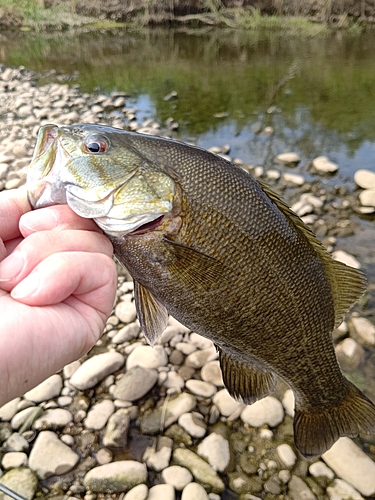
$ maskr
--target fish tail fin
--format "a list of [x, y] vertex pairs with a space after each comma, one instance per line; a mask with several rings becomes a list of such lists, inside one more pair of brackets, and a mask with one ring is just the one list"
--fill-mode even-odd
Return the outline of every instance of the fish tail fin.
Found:
[[348, 386], [347, 395], [338, 403], [327, 406], [310, 409], [296, 408], [294, 420], [294, 429], [295, 443], [298, 450], [307, 458], [313, 458], [321, 455], [331, 447], [340, 437], [345, 436], [352, 438], [357, 436], [361, 433], [375, 433], [375, 405], [358, 389], [347, 380]]

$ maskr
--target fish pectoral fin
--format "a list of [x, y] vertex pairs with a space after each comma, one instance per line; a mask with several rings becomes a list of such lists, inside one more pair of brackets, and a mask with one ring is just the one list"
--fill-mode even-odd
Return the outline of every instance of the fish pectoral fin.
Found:
[[224, 271], [224, 267], [223, 263], [216, 259], [186, 245], [181, 244], [164, 237], [163, 242], [168, 245], [170, 253], [173, 257], [168, 264], [169, 271], [179, 278], [181, 282], [189, 286], [198, 286], [206, 290], [210, 290], [222, 277]]
[[136, 281], [134, 279], [134, 292], [136, 308], [139, 321], [143, 332], [148, 343], [153, 346], [161, 336], [167, 326], [168, 320], [168, 312], [164, 305], [161, 304], [148, 289]]
[[218, 347], [220, 363], [224, 384], [230, 395], [235, 399], [247, 404], [251, 404], [260, 399], [270, 394], [274, 389], [276, 385], [277, 377], [273, 372], [250, 365], [238, 360], [227, 354]]

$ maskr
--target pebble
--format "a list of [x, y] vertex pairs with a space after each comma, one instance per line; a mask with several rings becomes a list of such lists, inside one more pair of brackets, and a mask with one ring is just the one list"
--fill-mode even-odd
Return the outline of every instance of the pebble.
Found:
[[0, 408], [0, 420], [4, 421], [8, 421], [12, 420], [12, 419], [17, 412], [18, 404], [20, 402], [20, 398], [15, 398]]
[[98, 430], [103, 429], [106, 424], [110, 416], [114, 413], [115, 409], [114, 403], [111, 400], [107, 399], [95, 404], [88, 413], [86, 418], [84, 422], [84, 427], [87, 429]]
[[170, 484], [157, 484], [149, 489], [149, 493], [147, 499], [148, 500], [175, 500], [175, 492], [174, 487]]
[[291, 479], [288, 484], [289, 495], [292, 500], [316, 500], [315, 496], [311, 490], [307, 485], [299, 476], [293, 475]]
[[277, 453], [280, 459], [286, 467], [291, 468], [294, 466], [297, 460], [297, 457], [293, 450], [289, 444], [283, 443], [277, 447]]
[[354, 180], [358, 186], [364, 189], [375, 189], [375, 173], [365, 169], [360, 169], [355, 172], [354, 176]]
[[250, 405], [245, 407], [241, 414], [241, 420], [246, 423], [254, 427], [260, 427], [267, 424], [273, 428], [282, 422], [284, 418], [284, 411], [281, 402], [273, 396], [268, 396]]
[[29, 444], [25, 437], [21, 435], [18, 433], [14, 433], [9, 436], [9, 437], [4, 443], [3, 447], [9, 451], [13, 451], [17, 452], [26, 451], [29, 449]]
[[163, 346], [159, 345], [153, 346], [155, 347], [141, 345], [134, 349], [129, 355], [127, 359], [126, 366], [127, 371], [131, 370], [134, 366], [140, 366], [146, 368], [157, 368], [162, 366], [166, 366], [168, 362], [168, 356], [166, 351]]
[[181, 500], [209, 500], [209, 498], [205, 490], [200, 484], [193, 482], [187, 485], [182, 491]]
[[[23, 497], [28, 500], [32, 500], [36, 492], [38, 484], [38, 480], [34, 473], [28, 468], [21, 467], [11, 469], [4, 474], [1, 478], [1, 483], [5, 486], [11, 489]], [[8, 500], [9, 496], [4, 494], [0, 492], [0, 500]]]
[[198, 455], [207, 460], [213, 469], [220, 472], [224, 472], [228, 466], [230, 461], [230, 451], [229, 444], [228, 440], [221, 435], [213, 432], [201, 441], [197, 448]]
[[289, 165], [292, 164], [296, 164], [300, 162], [300, 157], [297, 153], [293, 152], [288, 152], [290, 153], [282, 153], [277, 155], [275, 159], [276, 163]]
[[140, 332], [141, 331], [140, 326], [137, 322], [133, 322], [133, 323], [127, 325], [120, 329], [111, 339], [112, 343], [119, 344], [126, 342], [128, 342], [138, 337], [138, 336]]
[[98, 463], [98, 465], [103, 465], [111, 462], [113, 458], [112, 454], [109, 450], [105, 448], [101, 448], [96, 454], [96, 456], [95, 456]]
[[213, 398], [213, 402], [217, 407], [223, 417], [228, 417], [240, 410], [241, 410], [246, 406], [242, 403], [236, 402], [229, 394], [225, 388], [215, 394]]
[[148, 496], [148, 487], [144, 484], [140, 484], [136, 486], [135, 486], [128, 491], [125, 495], [123, 499], [124, 500], [146, 500]]
[[282, 178], [285, 182], [289, 184], [290, 183], [298, 186], [302, 186], [305, 182], [305, 180], [303, 176], [301, 175], [288, 173], [284, 173], [283, 175], [282, 173]]
[[136, 318], [136, 310], [135, 303], [131, 301], [123, 300], [118, 303], [115, 309], [115, 314], [119, 319], [122, 323], [132, 323]]
[[81, 362], [78, 360], [75, 361], [67, 365], [63, 368], [63, 375], [65, 379], [70, 379], [77, 370], [81, 365]]
[[126, 374], [118, 380], [113, 390], [113, 394], [115, 398], [127, 401], [135, 401], [141, 398], [150, 391], [157, 381], [158, 379], [158, 372], [154, 369], [148, 369], [138, 365], [137, 365], [126, 372]]
[[327, 487], [327, 493], [330, 500], [364, 500], [363, 498], [354, 488], [344, 481], [337, 478], [331, 485]]
[[63, 384], [61, 376], [57, 374], [54, 374], [36, 387], [25, 394], [24, 398], [33, 402], [38, 403], [50, 400], [60, 395]]
[[106, 353], [96, 355], [90, 358], [81, 365], [74, 373], [70, 379], [71, 384], [81, 390], [85, 390], [94, 387], [97, 383], [101, 381], [110, 374], [118, 370], [123, 366], [125, 361], [123, 356], [119, 353], [115, 352], [108, 352]]
[[182, 491], [188, 484], [192, 482], [193, 478], [192, 474], [190, 472], [187, 468], [176, 465], [172, 465], [174, 466], [167, 467], [163, 469], [161, 474], [163, 479], [165, 483], [170, 484], [178, 491]]
[[12, 418], [11, 423], [11, 427], [16, 430], [20, 429], [27, 421], [31, 424], [27, 427], [31, 427], [31, 426], [35, 419], [39, 417], [42, 412], [42, 408], [32, 406], [20, 411]]
[[28, 461], [28, 457], [26, 453], [20, 452], [7, 452], [9, 453], [5, 453], [2, 459], [2, 460], [1, 464], [4, 470], [8, 469], [26, 466]]
[[185, 430], [189, 433], [189, 435], [195, 438], [201, 438], [206, 435], [207, 428], [202, 415], [196, 412], [191, 413], [185, 413], [180, 416], [178, 420], [178, 424]]
[[333, 471], [324, 463], [320, 461], [319, 461], [310, 465], [309, 470], [310, 474], [314, 477], [316, 478], [323, 477], [330, 479], [328, 480], [333, 480], [335, 476]]
[[354, 316], [352, 316], [351, 321], [361, 342], [364, 346], [371, 347], [375, 345], [375, 325], [370, 321], [366, 318]]
[[173, 388], [177, 390], [183, 389], [185, 385], [184, 379], [176, 372], [172, 371], [167, 372], [167, 377], [164, 382], [164, 386], [167, 388]]
[[341, 367], [344, 371], [352, 371], [362, 364], [365, 358], [365, 351], [363, 347], [357, 342], [351, 338], [346, 338], [335, 347], [336, 355], [338, 359], [339, 363]]
[[198, 396], [201, 396], [205, 398], [208, 398], [214, 395], [217, 391], [215, 385], [211, 384], [211, 383], [195, 379], [191, 379], [186, 382], [185, 385], [188, 390], [194, 394]]
[[375, 189], [366, 189], [359, 194], [359, 199], [360, 203], [364, 206], [375, 207]]
[[358, 269], [362, 268], [361, 267], [361, 265], [359, 261], [353, 256], [344, 251], [340, 250], [337, 250], [332, 253], [332, 257], [336, 260], [344, 263], [349, 266]]
[[355, 488], [363, 495], [370, 496], [375, 494], [375, 463], [349, 438], [343, 437], [338, 440], [331, 448], [322, 455], [323, 459], [330, 468], [342, 479], [350, 484]]
[[118, 409], [114, 414], [110, 416], [105, 432], [103, 439], [103, 445], [105, 446], [117, 448], [122, 448], [126, 447], [128, 440], [128, 435], [130, 423], [130, 419], [129, 414], [127, 409]]
[[325, 156], [319, 156], [314, 159], [312, 163], [313, 168], [319, 173], [333, 173], [337, 172], [338, 168], [339, 168], [337, 164], [332, 162]]
[[57, 435], [50, 431], [42, 431], [39, 434], [34, 444], [29, 457], [29, 467], [36, 472], [40, 479], [46, 479], [52, 476], [65, 474], [66, 473], [73, 469], [79, 460], [79, 455], [73, 451], [59, 439]]
[[49, 409], [40, 417], [33, 423], [33, 428], [37, 430], [42, 429], [53, 429], [63, 427], [68, 424], [73, 420], [73, 416], [69, 410], [59, 408], [57, 409]]
[[196, 368], [201, 368], [208, 362], [218, 358], [218, 353], [215, 347], [213, 346], [202, 350], [198, 350], [188, 355], [185, 361], [185, 364], [190, 367]]
[[294, 417], [295, 407], [295, 399], [293, 391], [291, 389], [287, 389], [284, 394], [282, 399], [282, 403], [285, 410], [286, 414], [293, 418]]
[[213, 384], [217, 387], [221, 387], [224, 385], [219, 360], [214, 360], [205, 364], [202, 368], [200, 373], [202, 380]]
[[141, 421], [141, 432], [144, 434], [153, 434], [160, 431], [161, 428], [167, 428], [172, 424], [177, 421], [180, 416], [184, 413], [190, 412], [195, 407], [196, 403], [195, 397], [187, 393], [183, 393], [174, 398], [169, 400], [161, 407], [155, 409], [144, 415]]
[[85, 476], [83, 482], [84, 486], [95, 492], [104, 493], [108, 492], [117, 493], [127, 491], [137, 485], [147, 482], [147, 477], [148, 477], [146, 465], [133, 460], [121, 460], [96, 467], [90, 470]]
[[148, 467], [159, 472], [169, 466], [169, 464], [172, 452], [173, 442], [169, 437], [164, 436], [160, 436], [154, 440], [154, 446], [146, 448], [142, 460], [146, 463]]

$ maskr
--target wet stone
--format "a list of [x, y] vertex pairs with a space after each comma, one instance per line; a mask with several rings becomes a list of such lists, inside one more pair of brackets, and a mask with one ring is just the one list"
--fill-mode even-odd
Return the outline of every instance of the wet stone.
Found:
[[375, 345], [375, 325], [370, 321], [366, 318], [352, 316], [351, 321], [361, 342], [364, 346], [371, 347]]
[[208, 382], [200, 381], [202, 380], [191, 379], [186, 382], [186, 387], [189, 391], [198, 396], [201, 396], [207, 398], [211, 397], [217, 392], [216, 387], [212, 384]]
[[[38, 480], [36, 476], [30, 469], [21, 467], [22, 468], [14, 468], [5, 473], [1, 478], [1, 483], [5, 486], [11, 489], [23, 497], [28, 500], [32, 500], [36, 492], [38, 484]], [[0, 492], [0, 500], [8, 500], [9, 496], [5, 494]]]
[[228, 440], [219, 434], [215, 433], [211, 433], [204, 439], [200, 443], [197, 448], [197, 452], [202, 458], [206, 459], [213, 469], [222, 472], [228, 467], [230, 459], [230, 453], [229, 444]]
[[126, 460], [124, 461], [118, 461], [96, 467], [88, 472], [84, 478], [83, 484], [93, 492], [107, 493], [105, 492], [124, 492], [129, 490], [135, 486], [147, 482], [147, 472], [146, 465], [133, 460]]
[[355, 369], [360, 365], [361, 365], [365, 358], [365, 352], [363, 347], [357, 342], [351, 338], [346, 338], [335, 347], [335, 351], [341, 368], [345, 371], [351, 371]]
[[222, 387], [223, 385], [222, 373], [220, 367], [219, 360], [214, 360], [207, 363], [203, 366], [201, 370], [201, 374], [202, 380], [213, 384], [218, 387]]
[[201, 438], [206, 435], [207, 428], [202, 415], [193, 411], [192, 413], [185, 413], [180, 416], [178, 420], [178, 424], [185, 430], [189, 433], [189, 435], [195, 438]]
[[193, 478], [192, 474], [190, 472], [187, 468], [180, 466], [173, 465], [162, 470], [162, 477], [165, 482], [172, 485], [177, 491], [182, 491], [188, 484], [192, 482]]
[[190, 483], [184, 488], [182, 493], [181, 500], [209, 500], [209, 498], [206, 491], [200, 484], [192, 482], [193, 483]]
[[4, 443], [3, 447], [9, 451], [27, 451], [29, 448], [29, 444], [25, 437], [21, 435], [18, 433], [12, 433], [7, 439]]
[[136, 486], [135, 486], [124, 496], [123, 500], [146, 500], [148, 496], [148, 487], [144, 484], [140, 484]]
[[254, 427], [260, 427], [266, 424], [270, 425], [271, 427], [275, 427], [283, 421], [284, 415], [283, 407], [279, 400], [278, 400], [272, 396], [268, 396], [250, 405], [245, 407], [241, 414], [242, 421]]
[[355, 172], [354, 176], [354, 180], [358, 186], [364, 189], [375, 189], [375, 173], [365, 169], [360, 169]]
[[282, 153], [278, 155], [277, 155], [275, 159], [276, 163], [288, 165], [292, 164], [296, 164], [300, 162], [300, 157], [297, 153], [291, 152], [287, 153]]
[[114, 388], [113, 393], [115, 398], [127, 401], [135, 401], [139, 399], [149, 392], [158, 380], [158, 372], [154, 369], [148, 369], [138, 365], [128, 370], [124, 376], [118, 380]]
[[263, 483], [260, 477], [254, 476], [249, 477], [244, 474], [240, 472], [232, 472], [228, 474], [229, 485], [229, 489], [235, 493], [239, 494], [250, 493], [259, 493], [263, 491]]
[[128, 439], [128, 433], [130, 424], [130, 420], [129, 415], [127, 409], [118, 409], [109, 419], [103, 439], [103, 445], [109, 447], [122, 448], [126, 447]]
[[277, 448], [277, 453], [279, 457], [282, 462], [286, 467], [290, 468], [294, 466], [297, 460], [297, 457], [291, 446], [285, 443], [280, 445]]
[[147, 500], [175, 500], [175, 491], [173, 486], [169, 484], [159, 484], [150, 488]]
[[337, 172], [338, 168], [339, 168], [337, 164], [330, 161], [327, 157], [323, 156], [318, 156], [320, 157], [315, 158], [312, 163], [313, 168], [319, 173], [329, 173], [331, 174]]
[[315, 496], [311, 490], [307, 485], [300, 477], [293, 475], [291, 479], [288, 484], [288, 488], [289, 494], [292, 500], [302, 500], [300, 499], [309, 500], [316, 500]]
[[165, 436], [161, 436], [154, 440], [154, 445], [146, 449], [142, 459], [147, 465], [148, 468], [158, 471], [162, 471], [164, 469], [169, 466], [169, 464], [172, 452], [173, 443], [172, 439]]
[[191, 411], [195, 407], [196, 403], [195, 397], [187, 393], [183, 393], [173, 399], [169, 399], [165, 405], [145, 414], [141, 421], [141, 432], [144, 434], [154, 434], [160, 431], [161, 427], [167, 428], [172, 424], [177, 421], [181, 414]]
[[237, 402], [231, 397], [226, 389], [221, 389], [223, 390], [219, 391], [214, 395], [213, 400], [214, 403], [218, 408], [222, 416], [228, 417], [237, 411], [245, 407], [245, 405], [241, 403]]

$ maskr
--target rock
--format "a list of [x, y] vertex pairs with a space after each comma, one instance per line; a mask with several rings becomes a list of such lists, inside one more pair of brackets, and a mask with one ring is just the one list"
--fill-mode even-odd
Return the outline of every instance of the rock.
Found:
[[134, 301], [122, 300], [117, 305], [115, 309], [115, 314], [119, 319], [122, 323], [132, 323], [136, 318], [136, 310]]
[[7, 452], [9, 453], [5, 453], [2, 459], [2, 460], [1, 464], [4, 470], [9, 469], [27, 466], [28, 458], [26, 454], [27, 453], [19, 452]]
[[375, 325], [366, 318], [354, 316], [352, 316], [351, 321], [355, 329], [358, 336], [363, 344], [368, 347], [371, 347], [375, 345]]
[[360, 169], [355, 172], [354, 176], [354, 180], [358, 186], [364, 189], [375, 189], [375, 173], [365, 169]]
[[158, 372], [154, 369], [148, 369], [138, 365], [137, 365], [126, 372], [124, 376], [118, 380], [114, 388], [113, 393], [115, 398], [127, 401], [135, 401], [141, 398], [150, 391], [157, 381], [158, 379]]
[[330, 500], [364, 500], [362, 496], [351, 486], [344, 481], [337, 478], [327, 489], [327, 493]]
[[50, 431], [44, 431], [39, 433], [29, 456], [29, 467], [36, 472], [40, 479], [44, 479], [56, 475], [61, 475], [66, 473], [73, 469], [79, 460], [79, 455], [74, 452], [58, 438], [56, 434]]
[[81, 365], [81, 362], [78, 360], [75, 361], [67, 365], [63, 368], [63, 375], [65, 379], [70, 379], [77, 370]]
[[309, 470], [310, 474], [315, 478], [324, 477], [330, 480], [333, 480], [334, 476], [335, 476], [333, 471], [322, 462], [318, 461], [310, 465]]
[[195, 397], [187, 393], [183, 393], [174, 398], [169, 400], [162, 406], [144, 415], [141, 421], [141, 432], [144, 434], [154, 434], [160, 432], [160, 428], [166, 428], [178, 420], [181, 415], [190, 411], [195, 407], [196, 403]]
[[31, 427], [32, 423], [41, 415], [42, 411], [41, 407], [36, 407], [32, 406], [24, 409], [25, 410], [20, 411], [13, 417], [11, 421], [11, 425], [13, 429], [17, 430], [21, 428], [21, 426], [27, 426], [27, 428]]
[[180, 448], [176, 448], [173, 453], [173, 459], [176, 464], [186, 467], [192, 474], [197, 482], [201, 484], [206, 488], [211, 489], [215, 493], [222, 493], [225, 489], [225, 485], [221, 479], [209, 464], [193, 452], [191, 450]]
[[57, 409], [49, 409], [40, 417], [33, 423], [33, 428], [38, 430], [41, 429], [53, 429], [63, 427], [68, 424], [73, 420], [73, 415], [68, 410], [59, 408]]
[[167, 374], [167, 378], [164, 382], [164, 386], [167, 388], [173, 388], [177, 390], [183, 389], [185, 384], [184, 380], [178, 373], [173, 371], [169, 371]]
[[123, 366], [125, 361], [123, 356], [119, 353], [115, 352], [109, 352], [97, 355], [90, 358], [81, 365], [74, 373], [70, 380], [71, 384], [81, 390], [85, 390], [93, 387], [107, 376], [112, 373], [118, 370]]
[[196, 346], [198, 349], [202, 350], [207, 349], [213, 347], [213, 343], [211, 340], [204, 337], [194, 332], [192, 332], [189, 337], [189, 342]]
[[[248, 495], [252, 493], [259, 493], [263, 491], [263, 482], [259, 476], [252, 476], [250, 477], [240, 472], [237, 471], [228, 473], [228, 477], [229, 489], [234, 492], [240, 495], [244, 494]], [[253, 500], [254, 496], [250, 496], [250, 499]], [[258, 500], [258, 496], [254, 498]], [[247, 495], [245, 498], [249, 498]]]
[[35, 403], [39, 403], [43, 401], [47, 401], [56, 397], [60, 395], [63, 384], [61, 376], [57, 374], [50, 377], [33, 389], [27, 392], [24, 396], [24, 398], [34, 402]]
[[360, 203], [364, 206], [375, 207], [375, 189], [366, 189], [359, 194], [359, 199]]
[[201, 368], [208, 362], [218, 358], [218, 353], [215, 347], [213, 346], [202, 350], [198, 350], [188, 355], [185, 361], [185, 364], [190, 367], [197, 368]]
[[187, 485], [186, 486], [183, 490], [181, 498], [181, 500], [209, 500], [209, 498], [206, 492], [206, 491], [200, 484], [192, 482]]
[[365, 352], [363, 347], [352, 338], [346, 338], [335, 347], [335, 351], [341, 368], [345, 371], [351, 371], [357, 368], [364, 361], [365, 357]]
[[99, 465], [103, 465], [112, 462], [113, 456], [111, 452], [107, 449], [106, 448], [102, 448], [96, 453], [95, 457], [98, 464]]
[[16, 451], [18, 452], [23, 451], [27, 451], [29, 448], [29, 444], [27, 440], [21, 435], [18, 433], [14, 433], [9, 436], [9, 438], [3, 443], [4, 449], [5, 449], [9, 450], [7, 451]]
[[99, 430], [103, 428], [106, 424], [110, 416], [114, 413], [115, 409], [114, 403], [110, 400], [107, 399], [95, 404], [89, 412], [88, 411], [87, 417], [84, 422], [84, 427], [87, 429]]
[[15, 398], [0, 408], [0, 420], [4, 421], [8, 421], [12, 420], [12, 419], [17, 412], [18, 404], [20, 402], [20, 398]]
[[292, 211], [296, 213], [299, 217], [302, 217], [313, 212], [314, 208], [312, 204], [309, 203], [304, 200], [300, 200], [291, 206]]
[[285, 165], [289, 165], [298, 164], [300, 161], [300, 157], [297, 153], [291, 152], [289, 153], [282, 153], [276, 156], [275, 158], [275, 162], [279, 164]]
[[277, 453], [280, 459], [286, 467], [290, 468], [294, 466], [297, 460], [297, 457], [290, 445], [289, 445], [285, 443], [280, 445], [277, 448]]
[[284, 414], [283, 407], [279, 400], [278, 400], [272, 396], [268, 396], [250, 405], [245, 407], [241, 414], [242, 421], [254, 427], [260, 427], [267, 424], [273, 428], [282, 422], [284, 418]]
[[174, 465], [166, 468], [162, 471], [162, 477], [166, 484], [170, 484], [178, 491], [182, 491], [188, 484], [192, 482], [193, 478], [192, 474], [190, 472], [187, 468], [179, 466]]
[[343, 437], [338, 440], [329, 450], [322, 455], [323, 459], [330, 468], [342, 479], [350, 484], [359, 491], [362, 495], [371, 496], [375, 494], [375, 463], [349, 438]]
[[175, 500], [175, 492], [174, 487], [170, 484], [158, 484], [150, 488], [149, 493], [147, 500]]
[[198, 455], [207, 460], [213, 469], [220, 472], [224, 472], [227, 467], [228, 467], [230, 459], [230, 453], [229, 444], [228, 440], [221, 435], [214, 432], [206, 437], [198, 446], [197, 451]]
[[141, 330], [138, 322], [134, 322], [132, 323], [127, 325], [120, 329], [112, 338], [112, 343], [119, 344], [126, 342], [128, 342], [138, 337], [139, 334]]
[[157, 368], [162, 366], [166, 366], [168, 360], [168, 356], [163, 346], [159, 345], [153, 346], [155, 347], [141, 345], [143, 346], [136, 347], [129, 355], [126, 364], [126, 368], [129, 372], [134, 366], [140, 366], [146, 368]]
[[228, 417], [237, 412], [243, 409], [245, 405], [236, 401], [231, 397], [226, 389], [223, 389], [215, 394], [213, 398], [213, 402], [219, 410], [222, 416]]
[[319, 156], [312, 161], [312, 165], [315, 170], [319, 173], [333, 173], [337, 172], [338, 168], [339, 168], [338, 165], [330, 161], [327, 157], [323, 156]]
[[288, 484], [289, 495], [292, 500], [316, 500], [316, 498], [312, 491], [302, 479], [295, 475], [294, 474]]
[[215, 385], [211, 384], [211, 383], [195, 379], [192, 379], [187, 381], [185, 385], [188, 390], [194, 394], [198, 396], [201, 396], [205, 398], [208, 398], [214, 395], [217, 391]]
[[203, 381], [209, 382], [213, 384], [218, 387], [222, 387], [224, 385], [220, 365], [218, 360], [214, 360], [207, 363], [202, 367], [201, 372], [201, 377]]
[[168, 437], [164, 436], [160, 436], [154, 440], [154, 446], [146, 448], [142, 460], [146, 463], [148, 468], [150, 468], [159, 472], [169, 466], [170, 458], [172, 453], [173, 441]]
[[293, 391], [291, 389], [287, 389], [284, 394], [282, 401], [282, 403], [286, 412], [290, 417], [294, 417], [295, 407], [295, 400]]
[[336, 260], [344, 263], [351, 267], [353, 267], [358, 269], [362, 268], [358, 260], [356, 259], [351, 255], [341, 250], [337, 250], [332, 253], [332, 257]]
[[124, 496], [123, 500], [146, 500], [148, 496], [148, 487], [144, 484], [140, 484], [136, 486], [135, 486]]
[[[30, 469], [26, 468], [14, 468], [5, 473], [1, 478], [1, 483], [5, 486], [11, 489], [23, 497], [28, 500], [32, 500], [36, 492], [38, 484], [38, 480], [34, 473]], [[8, 500], [9, 496], [5, 494], [0, 492], [0, 500]]]
[[185, 413], [180, 416], [178, 420], [178, 424], [185, 430], [189, 433], [189, 435], [195, 438], [201, 438], [206, 435], [207, 428], [202, 415], [196, 412], [191, 413]]
[[130, 418], [127, 409], [118, 409], [109, 419], [103, 439], [103, 445], [105, 446], [119, 448], [125, 448], [127, 444], [128, 438], [128, 434], [130, 423]]
[[293, 184], [298, 186], [302, 186], [305, 182], [305, 180], [303, 176], [302, 175], [287, 173], [283, 173], [282, 175], [282, 179], [288, 184]]
[[110, 463], [91, 469], [85, 476], [83, 482], [84, 486], [95, 492], [104, 493], [108, 492], [115, 493], [127, 491], [137, 485], [147, 482], [147, 470], [146, 465], [133, 460], [124, 460]]

